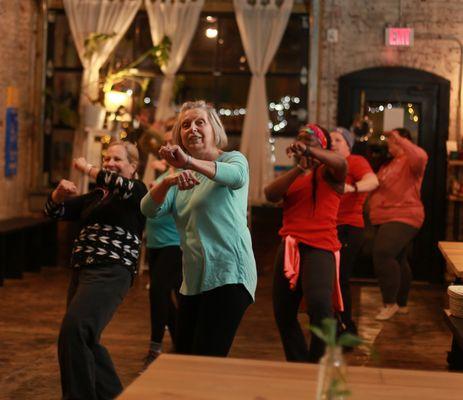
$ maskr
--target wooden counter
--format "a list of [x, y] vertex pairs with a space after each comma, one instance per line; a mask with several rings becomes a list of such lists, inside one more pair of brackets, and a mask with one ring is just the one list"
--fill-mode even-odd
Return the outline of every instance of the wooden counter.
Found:
[[449, 271], [458, 277], [463, 278], [463, 242], [450, 242], [442, 241], [437, 244], [446, 261]]
[[[181, 400], [239, 400], [243, 399], [254, 400], [284, 400], [315, 399], [318, 365], [294, 363], [225, 358], [217, 358], [163, 354], [149, 368], [126, 389], [118, 399], [125, 400], [154, 400], [158, 399]], [[348, 400], [434, 400], [438, 399], [461, 400], [463, 395], [463, 374], [393, 369], [383, 369], [360, 367], [349, 367], [348, 372], [349, 387], [352, 393]]]

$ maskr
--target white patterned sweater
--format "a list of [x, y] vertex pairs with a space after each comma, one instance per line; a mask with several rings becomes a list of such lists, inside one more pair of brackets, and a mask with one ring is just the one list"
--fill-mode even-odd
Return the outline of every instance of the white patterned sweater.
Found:
[[71, 263], [74, 268], [99, 264], [115, 264], [128, 267], [132, 274], [136, 274], [142, 234], [145, 223], [145, 219], [140, 210], [140, 200], [148, 192], [143, 182], [124, 178], [111, 171], [101, 170], [96, 178], [97, 188], [88, 194], [78, 196], [59, 204], [53, 202], [50, 195], [44, 210], [49, 217], [67, 220], [80, 220], [82, 224], [78, 237], [74, 240]]

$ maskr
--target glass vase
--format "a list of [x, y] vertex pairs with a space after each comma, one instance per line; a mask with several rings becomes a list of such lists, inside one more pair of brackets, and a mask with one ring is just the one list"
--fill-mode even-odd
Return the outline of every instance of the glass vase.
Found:
[[317, 383], [317, 389], [316, 400], [346, 400], [350, 393], [347, 387], [347, 369], [342, 352], [342, 348], [339, 346], [327, 346], [324, 355], [321, 359], [319, 365], [319, 371]]

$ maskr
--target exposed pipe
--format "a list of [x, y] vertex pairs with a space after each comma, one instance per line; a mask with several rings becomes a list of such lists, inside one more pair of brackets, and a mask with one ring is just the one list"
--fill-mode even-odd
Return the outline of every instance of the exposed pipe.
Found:
[[399, 27], [402, 27], [402, 17], [403, 7], [402, 0], [399, 0]]
[[322, 0], [312, 0], [311, 3], [310, 28], [310, 42], [309, 65], [308, 97], [308, 109], [309, 121], [319, 122], [320, 114], [319, 108], [320, 98], [319, 84], [320, 76], [319, 78], [320, 64], [320, 51], [321, 43], [320, 38], [321, 24]]

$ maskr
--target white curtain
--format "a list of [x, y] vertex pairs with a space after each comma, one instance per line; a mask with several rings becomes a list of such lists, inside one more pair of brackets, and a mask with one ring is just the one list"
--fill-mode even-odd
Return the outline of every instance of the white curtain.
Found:
[[265, 200], [263, 189], [265, 185], [273, 175], [269, 149], [269, 118], [265, 80], [265, 76], [272, 60], [279, 46], [282, 37], [286, 28], [293, 4], [293, 0], [256, 0], [251, 3], [247, 0], [234, 0], [234, 5], [237, 22], [248, 63], [252, 73], [251, 83], [248, 96], [246, 116], [244, 122], [241, 140], [241, 151], [247, 156], [250, 167], [250, 200], [252, 204], [262, 204]]
[[152, 39], [154, 45], [158, 45], [165, 36], [169, 37], [172, 43], [171, 51], [167, 65], [163, 66], [164, 79], [161, 87], [161, 91], [156, 112], [156, 120], [164, 120], [175, 114], [172, 105], [172, 98], [175, 79], [175, 75], [182, 63], [196, 30], [204, 0], [145, 0], [145, 5], [149, 20]]
[[[98, 99], [99, 91], [99, 71], [128, 29], [141, 5], [142, 0], [62, 0], [69, 23], [72, 35], [79, 57], [84, 69], [81, 84], [81, 92], [79, 106], [79, 112], [82, 122], [84, 118], [85, 106]], [[82, 126], [80, 130], [76, 131], [73, 148], [73, 158], [84, 155], [87, 148], [85, 133]], [[110, 35], [106, 39], [102, 40], [90, 56], [86, 55], [85, 40], [97, 34]], [[71, 177], [83, 190], [80, 175], [71, 170]]]

